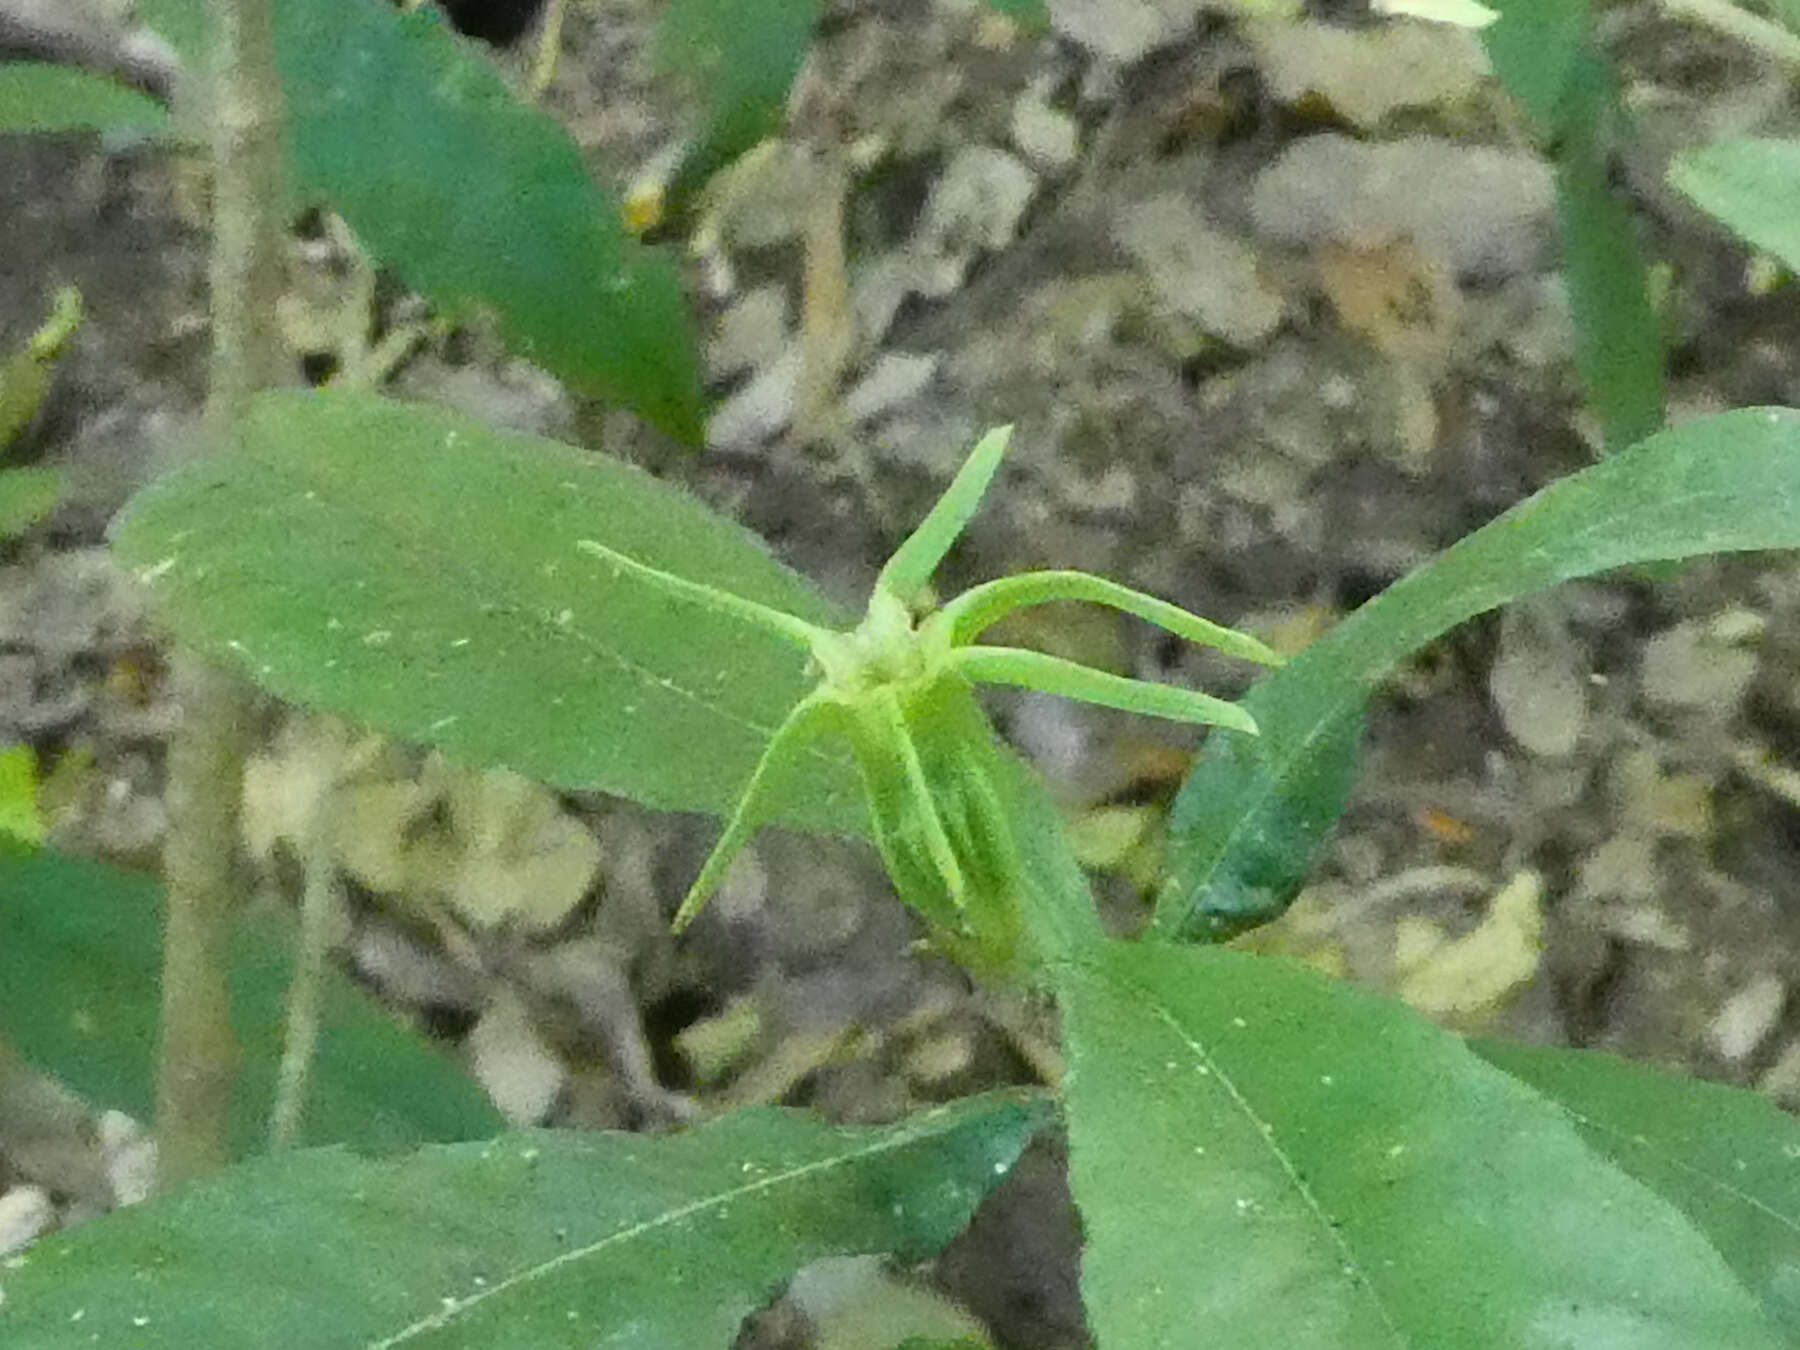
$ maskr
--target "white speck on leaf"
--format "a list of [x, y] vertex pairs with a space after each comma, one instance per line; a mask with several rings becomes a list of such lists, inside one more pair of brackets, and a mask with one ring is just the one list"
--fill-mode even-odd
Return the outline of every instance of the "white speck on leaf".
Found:
[[365, 634], [362, 640], [367, 646], [379, 646], [384, 644], [392, 638], [393, 634], [391, 630], [379, 629]]

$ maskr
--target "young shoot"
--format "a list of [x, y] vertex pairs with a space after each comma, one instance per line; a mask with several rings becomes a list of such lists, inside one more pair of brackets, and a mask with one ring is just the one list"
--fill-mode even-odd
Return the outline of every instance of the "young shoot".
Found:
[[968, 961], [1010, 965], [1018, 940], [1019, 859], [995, 784], [994, 734], [973, 697], [974, 684], [1006, 684], [1130, 711], [1255, 734], [1253, 718], [1235, 703], [1175, 686], [1124, 678], [1046, 654], [977, 642], [991, 625], [1022, 608], [1058, 601], [1085, 601], [1130, 613], [1184, 639], [1272, 667], [1282, 658], [1254, 638], [1103, 578], [1072, 571], [1034, 571], [977, 585], [933, 611], [921, 612], [931, 577], [976, 510], [1003, 457], [1012, 428], [1003, 426], [982, 437], [945, 492], [881, 570], [861, 624], [847, 632], [823, 628], [756, 602], [652, 568], [593, 540], [580, 540], [579, 548], [666, 591], [671, 597], [760, 626], [806, 650], [821, 681], [780, 724], [747, 782], [725, 829], [675, 915], [675, 931], [686, 928], [719, 884], [731, 862], [778, 807], [783, 783], [813, 740], [837, 734], [849, 740], [869, 805], [872, 837], [900, 896], [931, 924], [945, 947]]

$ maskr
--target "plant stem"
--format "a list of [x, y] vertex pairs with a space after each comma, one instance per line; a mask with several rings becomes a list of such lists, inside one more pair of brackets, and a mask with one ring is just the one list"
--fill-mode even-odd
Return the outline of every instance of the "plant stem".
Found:
[[538, 101], [554, 79], [559, 58], [567, 0], [549, 0], [527, 90], [527, 98], [533, 102]]
[[156, 1110], [159, 1186], [172, 1186], [220, 1167], [228, 1160], [227, 1130], [238, 1051], [230, 1022], [227, 964], [236, 896], [235, 847], [238, 834], [238, 788], [247, 747], [251, 700], [240, 678], [184, 650], [174, 657], [173, 683], [183, 718], [168, 751], [169, 832], [163, 859], [167, 897]]
[[320, 1023], [324, 972], [329, 946], [329, 931], [336, 900], [334, 884], [335, 861], [324, 843], [320, 808], [315, 806], [303, 845], [304, 886], [300, 926], [288, 1003], [284, 1047], [271, 1114], [269, 1142], [272, 1151], [288, 1148], [298, 1142]]
[[[167, 757], [169, 831], [163, 859], [167, 899], [156, 1112], [160, 1186], [172, 1187], [226, 1163], [231, 1097], [238, 1053], [229, 1017], [228, 952], [237, 891], [235, 869], [241, 779], [255, 705], [255, 691], [245, 680], [193, 652], [177, 651], [171, 678], [182, 717]], [[272, 321], [280, 285], [279, 97], [267, 0], [211, 0], [214, 71], [210, 89], [214, 145], [215, 234], [211, 271], [213, 346], [207, 416], [207, 451], [224, 453], [231, 427], [254, 391], [274, 381], [280, 352]]]

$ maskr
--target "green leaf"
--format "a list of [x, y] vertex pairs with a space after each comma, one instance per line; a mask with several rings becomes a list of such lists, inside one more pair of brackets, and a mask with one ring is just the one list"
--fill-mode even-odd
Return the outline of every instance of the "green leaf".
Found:
[[1548, 140], [1561, 133], [1567, 124], [1565, 100], [1580, 63], [1590, 24], [1590, 0], [1483, 0], [1501, 16], [1478, 33], [1497, 77], [1536, 125], [1539, 135]]
[[49, 515], [59, 500], [62, 488], [61, 475], [53, 468], [34, 467], [0, 471], [0, 541], [19, 533]]
[[891, 1250], [915, 1260], [936, 1250], [957, 1232], [1047, 1115], [1042, 1101], [1016, 1093], [973, 1098], [882, 1128], [835, 1127], [800, 1113], [773, 1108], [739, 1111], [689, 1133], [658, 1139], [617, 1133], [527, 1132], [485, 1143], [426, 1148], [405, 1158], [374, 1162], [336, 1149], [264, 1158], [178, 1193], [103, 1217], [38, 1243], [17, 1267], [0, 1273], [0, 1341], [16, 1350], [108, 1343], [138, 1347], [275, 1346], [304, 1350], [378, 1345], [584, 1347], [690, 1350], [728, 1345], [740, 1319], [804, 1263], [825, 1255]]
[[[1171, 838], [1164, 895], [1190, 867], [1198, 879], [1201, 861], [1193, 855], [1206, 841], [1223, 841], [1223, 851], [1214, 857], [1185, 909], [1178, 911], [1175, 935], [1190, 941], [1223, 942], [1281, 916], [1304, 884], [1316, 855], [1345, 809], [1358, 770], [1365, 719], [1360, 704], [1341, 712], [1331, 725], [1320, 727], [1305, 753], [1296, 757], [1284, 774], [1264, 776], [1269, 746], [1237, 736], [1212, 736], [1171, 814]], [[1254, 790], [1249, 798], [1233, 795], [1238, 785]]]
[[7, 843], [36, 847], [43, 842], [46, 826], [37, 805], [37, 768], [35, 754], [29, 745], [0, 746], [0, 848]]
[[1493, 1350], [1606, 1346], [1610, 1350], [1773, 1349], [1777, 1344], [1755, 1300], [1681, 1214], [1592, 1153], [1564, 1112], [1408, 1010], [1286, 962], [1219, 950], [1122, 943], [1058, 972], [1069, 1067], [1064, 1087], [1072, 1188], [1086, 1237], [1082, 1290], [1097, 1343], [1110, 1346], [1191, 1345], [1196, 1327], [1215, 1350], [1290, 1345], [1316, 1350], [1417, 1347]]
[[[593, 538], [641, 562], [822, 623], [836, 618], [808, 584], [774, 560], [757, 539], [679, 491], [613, 459], [520, 435], [498, 433], [457, 415], [345, 391], [263, 396], [242, 424], [238, 451], [173, 474], [135, 496], [115, 534], [120, 555], [150, 576], [160, 610], [184, 641], [242, 665], [266, 688], [297, 703], [328, 708], [473, 763], [502, 765], [560, 786], [611, 790], [658, 808], [727, 813], [779, 722], [811, 687], [802, 652], [765, 628], [670, 600], [667, 591], [583, 551], [577, 541]], [[784, 819], [849, 834], [863, 828], [863, 812], [848, 754], [814, 746]]]
[[1790, 270], [1800, 274], [1800, 140], [1749, 138], [1724, 141], [1679, 153], [1668, 171], [1668, 182], [1754, 247], [1778, 257]]
[[[62, 1079], [92, 1102], [150, 1120], [153, 1101], [154, 1040], [160, 1001], [161, 892], [151, 878], [49, 854], [24, 856], [0, 848], [0, 1026], [19, 1053]], [[370, 1149], [396, 1149], [427, 1140], [458, 1140], [491, 1136], [502, 1124], [471, 1078], [385, 1014], [341, 974], [331, 971], [302, 1139], [312, 1143], [346, 1142]], [[280, 1053], [290, 963], [287, 924], [247, 919], [238, 926], [231, 967], [234, 1028], [244, 1052], [231, 1128], [234, 1151], [241, 1157], [264, 1148]]]
[[1607, 153], [1599, 140], [1600, 128], [1615, 109], [1611, 75], [1598, 57], [1584, 50], [1577, 59], [1569, 100], [1575, 111], [1556, 151], [1557, 214], [1560, 252], [1575, 330], [1578, 364], [1587, 400], [1601, 422], [1608, 451], [1616, 451], [1644, 439], [1663, 427], [1666, 398], [1661, 326], [1650, 300], [1647, 274], [1637, 239], [1637, 226], [1627, 201], [1611, 187]]
[[789, 90], [809, 47], [820, 7], [819, 0], [672, 0], [664, 11], [656, 37], [654, 56], [659, 69], [683, 82], [706, 109], [704, 124], [686, 154], [671, 195], [684, 198], [720, 168], [782, 127]]
[[137, 18], [171, 45], [191, 72], [203, 71], [206, 59], [210, 20], [208, 10], [208, 0], [135, 0], [133, 11]]
[[1754, 1092], [1686, 1079], [1597, 1053], [1477, 1041], [1475, 1052], [1564, 1107], [1590, 1147], [1686, 1214], [1749, 1289], [1761, 1299], [1765, 1314], [1789, 1344], [1800, 1344], [1800, 1170], [1800, 1123]]
[[1035, 34], [1048, 30], [1052, 21], [1047, 0], [982, 0], [987, 8], [1014, 21], [1027, 33]]
[[975, 445], [944, 492], [884, 564], [876, 583], [911, 608], [928, 588], [943, 559], [972, 518], [976, 514], [1008, 448], [1013, 428], [1009, 424], [989, 430]]
[[155, 99], [100, 75], [63, 65], [25, 61], [0, 62], [0, 132], [133, 131], [156, 135], [168, 130], [168, 113]]
[[1800, 33], [1800, 0], [1764, 0], [1761, 8], [1769, 12], [1771, 17], [1793, 31]]
[[1242, 704], [1255, 718], [1262, 734], [1251, 747], [1211, 746], [1178, 796], [1171, 818], [1169, 875], [1157, 903], [1156, 926], [1166, 934], [1200, 938], [1211, 932], [1208, 892], [1258, 886], [1258, 869], [1285, 847], [1296, 851], [1293, 868], [1303, 868], [1317, 837], [1305, 830], [1283, 837], [1284, 821], [1308, 818], [1307, 809], [1284, 804], [1312, 799], [1311, 783], [1336, 781], [1331, 763], [1341, 762], [1344, 722], [1395, 664], [1463, 620], [1558, 582], [1626, 564], [1718, 552], [1800, 546], [1800, 414], [1784, 409], [1743, 409], [1699, 420], [1659, 434], [1533, 495], [1381, 594], [1254, 688]]
[[495, 308], [528, 356], [584, 392], [625, 400], [650, 421], [693, 444], [699, 442], [701, 414], [698, 365], [678, 273], [670, 259], [643, 248], [625, 232], [618, 205], [590, 182], [575, 144], [553, 118], [518, 101], [488, 61], [453, 38], [429, 6], [406, 14], [370, 0], [311, 0], [271, 6], [295, 176], [305, 190], [322, 194], [373, 252], [412, 285], [451, 309], [478, 301]]

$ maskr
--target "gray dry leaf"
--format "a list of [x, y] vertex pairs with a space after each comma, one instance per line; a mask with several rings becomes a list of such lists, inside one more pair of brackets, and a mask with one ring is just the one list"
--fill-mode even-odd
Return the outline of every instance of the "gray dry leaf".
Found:
[[1194, 321], [1204, 332], [1241, 347], [1251, 346], [1269, 336], [1282, 318], [1281, 296], [1260, 281], [1255, 255], [1248, 247], [1211, 226], [1199, 208], [1180, 192], [1170, 192], [1122, 207], [1114, 223], [1115, 238], [1140, 266], [1156, 299], [1171, 312]]
[[761, 366], [780, 354], [788, 340], [788, 301], [785, 288], [775, 282], [745, 292], [720, 317], [706, 348], [708, 369], [713, 378], [724, 378]]
[[800, 342], [793, 340], [777, 357], [761, 367], [749, 383], [722, 403], [707, 423], [706, 438], [707, 448], [720, 451], [744, 451], [776, 435], [793, 420], [804, 358]]
[[937, 353], [888, 352], [878, 357], [869, 370], [844, 398], [843, 406], [846, 417], [854, 423], [875, 421], [895, 411], [924, 392], [936, 375], [943, 358]]
[[1578, 667], [1579, 649], [1568, 637], [1554, 613], [1545, 606], [1518, 605], [1504, 611], [1500, 650], [1489, 677], [1490, 693], [1508, 733], [1522, 748], [1541, 758], [1562, 759], [1575, 752], [1587, 715], [1587, 683]]
[[1748, 1058], [1776, 1026], [1787, 1000], [1787, 985], [1778, 975], [1766, 972], [1749, 981], [1728, 999], [1713, 1019], [1707, 1034], [1710, 1047], [1729, 1063], [1739, 1063]]
[[922, 292], [932, 298], [943, 298], [959, 288], [980, 252], [1002, 249], [1011, 243], [1036, 187], [1035, 177], [1023, 163], [1006, 152], [990, 146], [974, 145], [958, 150], [935, 183], [927, 199], [913, 244], [916, 255], [936, 265], [916, 279]]
[[1493, 282], [1534, 270], [1552, 255], [1554, 186], [1549, 166], [1535, 155], [1420, 135], [1371, 145], [1334, 132], [1300, 139], [1259, 175], [1252, 189], [1251, 208], [1257, 228], [1271, 240], [1304, 248], [1331, 243], [1370, 249], [1405, 240], [1443, 260], [1459, 277], [1476, 276]]
[[1334, 110], [1361, 128], [1370, 128], [1391, 113], [1404, 108], [1437, 107], [1458, 102], [1476, 92], [1490, 67], [1476, 35], [1449, 25], [1400, 20], [1367, 27], [1350, 28], [1332, 24], [1251, 19], [1240, 28], [1257, 55], [1257, 68], [1278, 100], [1292, 105], [1310, 94], [1323, 98]]
[[1080, 128], [1075, 118], [1050, 106], [1045, 100], [1043, 90], [1035, 86], [1018, 96], [1012, 108], [1011, 135], [1015, 147], [1035, 167], [1053, 173], [1066, 169], [1077, 159], [1080, 147]]
[[801, 1269], [793, 1278], [787, 1295], [804, 1315], [812, 1333], [808, 1343], [818, 1350], [889, 1350], [901, 1341], [917, 1337], [935, 1344], [990, 1345], [981, 1325], [938, 1293], [888, 1272], [885, 1258], [870, 1256], [822, 1258]]
[[503, 987], [498, 989], [467, 1039], [472, 1071], [501, 1114], [514, 1126], [528, 1126], [542, 1123], [555, 1103], [567, 1076], [563, 1065], [538, 1034], [520, 998]]
[[1214, 0], [1047, 0], [1051, 23], [1055, 33], [1117, 65], [1129, 65], [1160, 47], [1179, 41], [1191, 28], [1202, 10], [1219, 7]]
[[15, 1186], [0, 1195], [0, 1257], [7, 1257], [27, 1246], [51, 1227], [55, 1219], [55, 1206], [49, 1193], [36, 1185]]
[[1657, 634], [1646, 643], [1642, 657], [1641, 686], [1645, 699], [1654, 704], [1695, 709], [1724, 718], [1734, 716], [1755, 674], [1758, 662], [1757, 652], [1720, 635], [1715, 621], [1689, 620]]
[[119, 77], [165, 96], [175, 87], [182, 72], [179, 58], [166, 42], [149, 28], [136, 22], [130, 4], [111, 0], [0, 0], [0, 48], [13, 55], [44, 61], [82, 66]]

